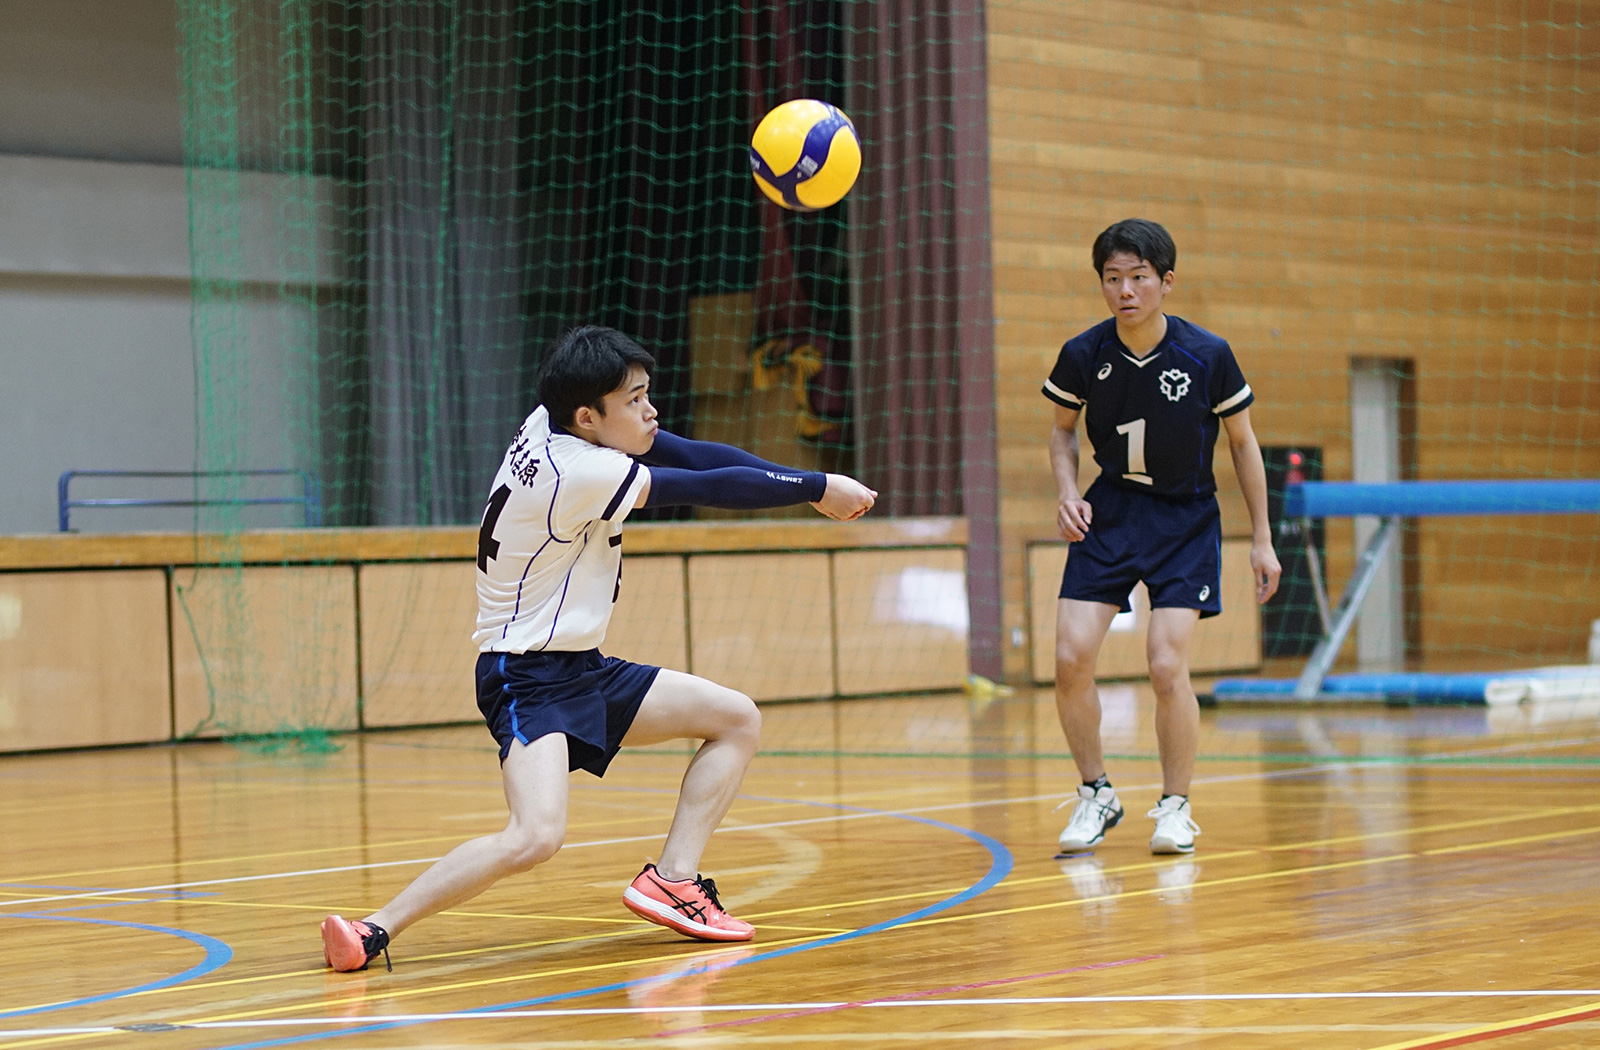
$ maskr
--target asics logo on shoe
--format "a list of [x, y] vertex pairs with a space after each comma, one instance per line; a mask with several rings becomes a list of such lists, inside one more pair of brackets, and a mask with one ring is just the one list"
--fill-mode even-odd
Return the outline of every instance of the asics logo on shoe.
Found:
[[652, 881], [670, 900], [673, 908], [694, 921], [703, 922], [707, 912], [703, 906], [693, 901], [685, 900], [677, 896], [668, 885], [664, 884], [660, 879], [652, 877]]

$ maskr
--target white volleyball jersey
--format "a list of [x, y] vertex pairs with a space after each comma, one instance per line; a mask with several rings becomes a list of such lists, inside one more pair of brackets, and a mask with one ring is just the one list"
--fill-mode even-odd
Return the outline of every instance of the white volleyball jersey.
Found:
[[559, 430], [552, 433], [547, 410], [541, 405], [524, 421], [496, 473], [480, 528], [477, 562], [478, 618], [474, 638], [482, 652], [581, 651], [600, 647], [620, 588], [621, 526], [649, 478], [648, 470], [623, 452], [594, 444]]

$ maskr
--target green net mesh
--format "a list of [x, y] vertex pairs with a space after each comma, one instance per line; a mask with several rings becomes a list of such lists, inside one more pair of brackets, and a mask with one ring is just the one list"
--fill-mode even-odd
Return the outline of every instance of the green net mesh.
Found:
[[[974, 664], [1017, 684], [1050, 680], [1054, 585], [1062, 559], [1046, 445], [1051, 410], [1037, 392], [1063, 339], [1104, 318], [1088, 244], [1110, 222], [1136, 214], [1163, 222], [1178, 240], [1178, 284], [1167, 309], [1229, 338], [1259, 399], [1252, 413], [1277, 503], [1288, 470], [1335, 480], [1600, 477], [1596, 424], [1597, 38], [1577, 8], [1371, 2], [1115, 8], [1073, 2], [665, 4], [281, 0], [180, 0], [197, 382], [197, 467], [226, 505], [197, 512], [196, 529], [236, 537], [268, 521], [227, 503], [244, 468], [305, 469], [320, 481], [327, 526], [475, 526], [505, 444], [533, 403], [533, 376], [550, 341], [577, 323], [613, 325], [657, 355], [653, 397], [669, 430], [733, 443], [792, 466], [857, 473], [880, 490], [879, 518], [965, 516], [969, 532], [954, 605], [925, 565], [896, 601], [999, 646]], [[1582, 663], [1598, 606], [1593, 516], [1412, 519], [1382, 593], [1340, 666], [1456, 670]], [[296, 563], [298, 601], [327, 622], [281, 638], [294, 670], [259, 654], [272, 599], [255, 590], [244, 546], [223, 544], [219, 567], [195, 571], [176, 593], [209, 605], [192, 623], [212, 702], [203, 726], [231, 733], [348, 727], [360, 717], [324, 703], [332, 682], [359, 694], [401, 653], [459, 645], [424, 614], [434, 592], [412, 582], [396, 593], [419, 625], [359, 651], [359, 683], [329, 644], [348, 612], [318, 597], [320, 565]], [[1371, 526], [1336, 520], [1278, 535], [1284, 590], [1257, 625], [1242, 587], [1227, 597], [1242, 612], [1199, 642], [1196, 669], [1294, 672], [1321, 633], [1305, 548], [1320, 554], [1335, 599]], [[855, 117], [866, 157], [861, 181], [844, 204], [812, 215], [775, 209], [752, 186], [745, 150], [757, 119], [779, 101], [802, 96], [834, 101]], [[1250, 526], [1222, 444], [1216, 455], [1230, 567], [1244, 554]], [[1137, 624], [1101, 656], [1109, 676], [1140, 674]], [[800, 598], [777, 590], [771, 615], [798, 616]], [[964, 620], [970, 594], [993, 594], [978, 623]], [[768, 584], [734, 574], [721, 585], [749, 591]]]

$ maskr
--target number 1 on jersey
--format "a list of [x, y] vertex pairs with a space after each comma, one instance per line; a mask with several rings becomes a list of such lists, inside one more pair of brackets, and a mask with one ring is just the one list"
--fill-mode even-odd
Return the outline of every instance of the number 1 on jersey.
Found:
[[1153, 479], [1148, 476], [1145, 458], [1146, 419], [1141, 418], [1124, 423], [1116, 428], [1117, 433], [1127, 435], [1128, 443], [1126, 470], [1123, 475], [1125, 479], [1153, 486]]

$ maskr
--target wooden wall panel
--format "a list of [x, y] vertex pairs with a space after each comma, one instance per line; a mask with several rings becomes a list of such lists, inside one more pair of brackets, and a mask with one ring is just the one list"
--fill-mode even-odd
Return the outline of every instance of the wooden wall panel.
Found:
[[[1261, 665], [1260, 612], [1253, 599], [1253, 575], [1249, 566], [1249, 541], [1223, 541], [1222, 590], [1223, 612], [1217, 616], [1199, 621], [1191, 654], [1191, 672], [1198, 673], [1255, 669]], [[1059, 589], [1068, 549], [1065, 543], [1034, 543], [1028, 549], [1031, 635], [1034, 641], [1031, 657], [1032, 680], [1040, 684], [1055, 681], [1054, 642]], [[1131, 629], [1115, 623], [1103, 644], [1096, 666], [1097, 678], [1148, 677], [1146, 646], [1149, 611], [1148, 596], [1142, 584], [1136, 587], [1132, 599], [1134, 619]]]
[[359, 569], [362, 699], [361, 714], [364, 727], [470, 722], [480, 718], [475, 699], [474, 669], [479, 650], [471, 638], [477, 611], [475, 564], [470, 561], [363, 564]]
[[[1024, 545], [1053, 538], [1054, 488], [1044, 450], [1051, 408], [1036, 392], [1064, 339], [1105, 317], [1088, 259], [1091, 238], [1112, 221], [1138, 214], [1166, 223], [1178, 242], [1177, 285], [1167, 308], [1229, 338], [1259, 399], [1251, 414], [1262, 444], [1320, 446], [1327, 478], [1350, 477], [1348, 367], [1352, 356], [1408, 357], [1415, 363], [1419, 477], [1600, 477], [1600, 357], [1592, 349], [1600, 335], [1600, 217], [1585, 190], [1600, 180], [1600, 121], [1587, 101], [1600, 91], [1600, 66], [1583, 59], [1600, 42], [1572, 4], [1485, 23], [1470, 5], [1431, 5], [1423, 22], [1406, 6], [1316, 5], [1269, 9], [1230, 0], [1204, 5], [1156, 3], [1112, 10], [1080, 0], [997, 0], [987, 6], [997, 384], [1006, 626], [1035, 631]], [[1527, 529], [1490, 519], [1422, 525], [1422, 656], [1429, 661], [1535, 662], [1574, 653], [1594, 603], [1567, 590], [1595, 591], [1600, 530], [1571, 518], [1540, 524], [1552, 542], [1516, 545]], [[1235, 537], [1248, 526], [1223, 447], [1217, 454], [1225, 527]], [[1337, 594], [1353, 560], [1348, 522], [1329, 527], [1328, 572]], [[1028, 677], [1045, 636], [1007, 653], [1007, 674]], [[1549, 23], [1538, 47], [1527, 46], [1526, 25]], [[1428, 538], [1455, 536], [1451, 551]]]
[[158, 570], [0, 574], [0, 752], [160, 741], [169, 738], [171, 718], [165, 574]]
[[689, 671], [687, 610], [684, 558], [677, 556], [636, 556], [624, 555], [621, 590], [602, 651], [607, 655], [682, 671]]
[[697, 555], [689, 557], [690, 643], [692, 672], [745, 693], [758, 700], [830, 696], [835, 693], [834, 647], [828, 553], [744, 555]]
[[271, 733], [304, 728], [354, 729], [357, 725], [355, 582], [352, 565], [245, 567], [241, 569], [178, 569], [173, 576], [173, 648], [174, 716], [177, 735], [219, 736], [228, 733]]
[[832, 555], [837, 644], [838, 689], [843, 696], [915, 690], [929, 691], [961, 689], [968, 671], [967, 600], [963, 550], [841, 551]]

